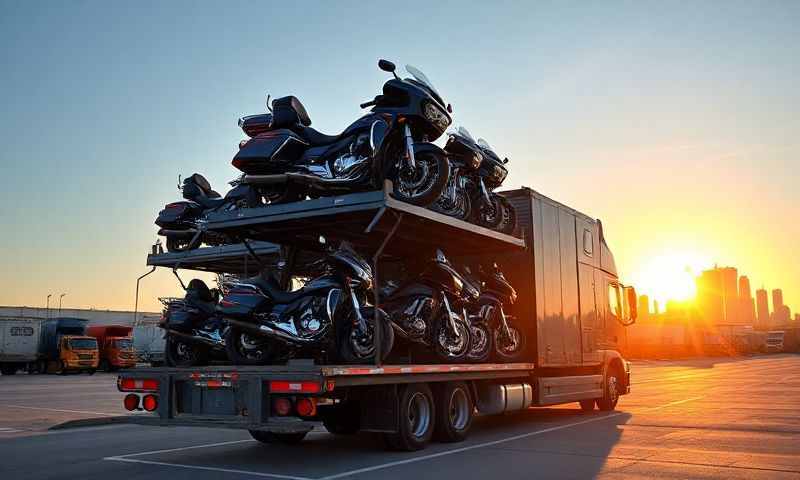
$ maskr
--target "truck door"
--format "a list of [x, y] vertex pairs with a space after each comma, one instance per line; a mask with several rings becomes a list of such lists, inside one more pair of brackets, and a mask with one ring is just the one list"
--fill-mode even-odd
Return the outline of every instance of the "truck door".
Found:
[[602, 327], [597, 339], [599, 349], [608, 349], [617, 350], [620, 340], [621, 320], [623, 312], [622, 308], [622, 297], [621, 289], [617, 281], [602, 271], [596, 271], [595, 276], [595, 299], [598, 310], [598, 314], [602, 315]]

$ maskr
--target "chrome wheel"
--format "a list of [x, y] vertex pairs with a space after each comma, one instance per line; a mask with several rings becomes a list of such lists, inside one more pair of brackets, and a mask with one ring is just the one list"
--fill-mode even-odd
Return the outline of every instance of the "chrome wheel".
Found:
[[471, 414], [471, 404], [464, 389], [458, 388], [452, 390], [449, 402], [449, 415], [450, 425], [457, 430], [463, 430], [469, 422]]
[[495, 350], [501, 359], [511, 360], [515, 359], [519, 356], [523, 349], [525, 340], [523, 334], [519, 329], [512, 325], [508, 325], [508, 331], [500, 325], [494, 332]]
[[450, 165], [446, 157], [429, 153], [423, 153], [416, 156], [415, 166], [412, 171], [405, 165], [405, 161], [401, 158], [400, 165], [393, 181], [394, 196], [400, 200], [416, 205], [427, 206], [436, 201], [444, 189], [450, 174]]
[[407, 411], [407, 418], [409, 430], [415, 438], [422, 438], [429, 430], [431, 422], [431, 416], [432, 410], [429, 398], [425, 396], [422, 392], [415, 392], [409, 399]]
[[488, 356], [489, 356], [491, 348], [491, 335], [487, 326], [483, 323], [474, 323], [470, 325], [471, 339], [470, 349], [467, 355], [467, 358], [472, 361], [477, 362], [485, 361]]
[[452, 314], [455, 325], [455, 331], [452, 331], [447, 318], [443, 318], [440, 322], [436, 338], [437, 351], [442, 358], [449, 362], [455, 362], [463, 360], [470, 350], [470, 328], [463, 319], [455, 314]]
[[610, 375], [607, 382], [608, 395], [609, 399], [612, 404], [616, 404], [618, 400], [619, 396], [618, 389], [618, 384], [616, 376]]

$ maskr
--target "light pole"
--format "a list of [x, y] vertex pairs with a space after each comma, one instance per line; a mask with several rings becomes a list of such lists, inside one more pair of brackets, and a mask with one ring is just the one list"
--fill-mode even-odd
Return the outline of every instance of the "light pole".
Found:
[[62, 301], [63, 297], [67, 295], [66, 293], [61, 293], [59, 297], [59, 316], [61, 315]]
[[46, 315], [48, 319], [49, 317], [49, 303], [50, 299], [52, 296], [52, 294], [48, 294], [47, 296], [46, 305]]

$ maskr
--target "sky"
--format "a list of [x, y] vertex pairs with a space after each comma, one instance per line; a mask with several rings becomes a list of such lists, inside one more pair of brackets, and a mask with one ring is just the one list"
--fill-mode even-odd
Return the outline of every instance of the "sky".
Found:
[[[664, 296], [663, 269], [696, 273], [715, 264], [735, 266], [750, 277], [753, 288], [783, 288], [786, 303], [800, 311], [800, 178], [797, 174], [800, 139], [800, 2], [706, 1], [702, 2], [299, 2], [56, 2], [0, 2], [0, 226], [0, 304], [44, 306], [47, 294], [65, 293], [64, 306], [132, 310], [136, 277], [147, 271], [146, 254], [156, 237], [155, 215], [164, 204], [179, 198], [176, 176], [202, 172], [220, 192], [238, 174], [230, 162], [243, 135], [236, 123], [239, 116], [263, 112], [266, 94], [299, 96], [318, 130], [336, 134], [361, 115], [358, 105], [376, 95], [388, 76], [375, 67], [379, 57], [421, 68], [453, 107], [455, 121], [511, 159], [507, 187], [528, 186], [601, 220], [624, 282], [658, 298]], [[158, 311], [157, 297], [180, 293], [174, 277], [165, 269], [143, 280], [139, 309]]]

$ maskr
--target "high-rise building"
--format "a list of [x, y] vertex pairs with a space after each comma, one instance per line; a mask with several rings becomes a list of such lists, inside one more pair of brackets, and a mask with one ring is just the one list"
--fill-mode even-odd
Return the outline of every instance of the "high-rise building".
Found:
[[722, 289], [724, 313], [724, 323], [729, 324], [741, 324], [740, 305], [738, 290], [738, 272], [736, 268], [732, 267], [724, 267], [720, 268], [722, 280]]
[[712, 269], [703, 271], [696, 281], [696, 295], [698, 311], [707, 324], [742, 324], [742, 319], [739, 293], [738, 270], [733, 267], [716, 267]]
[[772, 292], [773, 307], [772, 322], [772, 327], [784, 327], [788, 325], [791, 317], [791, 313], [788, 307], [783, 304], [782, 289], [773, 289]]
[[756, 290], [756, 305], [757, 309], [756, 324], [759, 327], [764, 329], [769, 328], [770, 314], [768, 300], [768, 292], [763, 288]]
[[638, 301], [638, 318], [642, 321], [646, 321], [649, 319], [650, 309], [649, 297], [644, 294], [639, 296]]
[[756, 317], [755, 302], [751, 293], [751, 288], [749, 278], [743, 275], [744, 276], [739, 277], [739, 289], [738, 293], [739, 297], [739, 309], [740, 321], [745, 325], [754, 326]]

